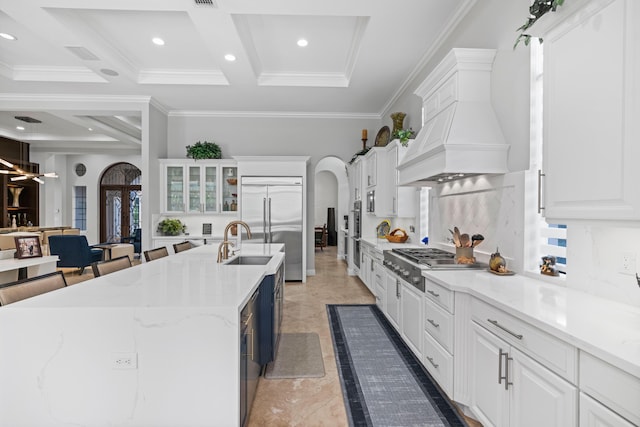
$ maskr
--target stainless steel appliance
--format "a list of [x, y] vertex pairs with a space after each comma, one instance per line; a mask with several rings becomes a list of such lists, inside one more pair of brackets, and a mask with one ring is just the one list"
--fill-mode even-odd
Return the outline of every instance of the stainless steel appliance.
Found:
[[353, 262], [356, 267], [360, 268], [360, 249], [361, 227], [361, 201], [359, 200], [354, 202], [353, 217], [353, 232], [352, 236], [353, 242]]
[[[249, 242], [276, 243], [285, 243], [285, 281], [299, 281], [303, 279], [302, 262], [303, 252], [302, 242], [303, 207], [302, 202], [303, 196], [302, 177], [251, 177], [243, 176], [241, 180], [241, 219], [248, 224], [251, 230], [252, 238]], [[246, 240], [246, 233], [241, 237]]]
[[423, 292], [425, 291], [424, 277], [422, 275], [422, 271], [426, 269], [484, 269], [489, 268], [487, 264], [480, 263], [468, 264], [457, 264], [454, 259], [455, 255], [446, 251], [434, 248], [418, 248], [397, 248], [383, 251], [384, 260], [383, 265], [405, 281]]
[[367, 212], [370, 213], [374, 213], [375, 211], [375, 192], [376, 191], [372, 190], [367, 192], [367, 200], [366, 198], [367, 206]]

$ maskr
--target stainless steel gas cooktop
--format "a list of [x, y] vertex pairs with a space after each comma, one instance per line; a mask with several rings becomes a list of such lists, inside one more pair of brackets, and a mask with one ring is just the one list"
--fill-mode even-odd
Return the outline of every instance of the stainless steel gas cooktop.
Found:
[[399, 256], [411, 262], [422, 265], [432, 269], [483, 269], [489, 267], [484, 263], [460, 264], [456, 263], [454, 253], [434, 248], [395, 248], [391, 250], [395, 255]]

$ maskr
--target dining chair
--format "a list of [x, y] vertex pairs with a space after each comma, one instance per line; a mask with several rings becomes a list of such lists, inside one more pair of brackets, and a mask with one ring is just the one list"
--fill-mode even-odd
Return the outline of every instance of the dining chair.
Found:
[[192, 243], [188, 241], [184, 241], [184, 242], [173, 244], [174, 252], [177, 253], [191, 249], [193, 247]]
[[149, 262], [150, 261], [165, 257], [169, 255], [166, 247], [161, 247], [157, 248], [145, 251], [144, 252], [145, 261]]
[[66, 287], [67, 284], [63, 274], [60, 270], [52, 273], [25, 279], [0, 286], [0, 306], [2, 306], [28, 298]]
[[131, 261], [129, 255], [124, 255], [119, 257], [104, 261], [95, 262], [91, 264], [92, 270], [95, 277], [99, 277], [103, 275], [107, 274], [127, 268], [131, 267]]
[[82, 235], [53, 235], [49, 237], [49, 249], [51, 255], [57, 255], [59, 259], [57, 263], [57, 267], [74, 267], [79, 269], [81, 275], [85, 268], [89, 266], [94, 262], [102, 260], [103, 252], [101, 249], [92, 248], [88, 243], [86, 236]]
[[319, 247], [323, 252], [323, 248], [327, 246], [327, 225], [325, 224], [321, 227], [315, 227], [315, 247], [317, 248]]

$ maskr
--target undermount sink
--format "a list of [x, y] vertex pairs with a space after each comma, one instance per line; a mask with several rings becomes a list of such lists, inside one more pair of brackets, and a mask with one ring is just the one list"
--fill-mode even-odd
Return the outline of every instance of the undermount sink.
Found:
[[243, 256], [241, 255], [234, 258], [229, 261], [225, 262], [225, 265], [264, 265], [268, 264], [271, 259], [271, 256]]

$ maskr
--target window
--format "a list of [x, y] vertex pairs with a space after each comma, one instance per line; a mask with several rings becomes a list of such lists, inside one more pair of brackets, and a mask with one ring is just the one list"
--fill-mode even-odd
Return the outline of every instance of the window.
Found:
[[86, 191], [86, 186], [74, 186], [74, 207], [73, 211], [74, 215], [74, 227], [83, 230], [87, 230], [86, 223], [86, 211], [87, 213], [86, 202], [87, 198]]
[[422, 187], [419, 192], [420, 196], [420, 220], [419, 227], [420, 234], [419, 239], [425, 244], [424, 238], [429, 236], [429, 231], [428, 227], [429, 223], [429, 203], [430, 187]]
[[530, 167], [526, 175], [525, 226], [526, 230], [525, 247], [525, 252], [528, 262], [524, 268], [531, 271], [538, 270], [544, 256], [550, 255], [556, 257], [556, 267], [560, 273], [566, 274], [567, 256], [566, 252], [567, 242], [566, 234], [567, 226], [562, 224], [548, 224], [542, 214], [538, 213], [538, 171], [543, 169], [543, 51], [542, 46], [536, 39], [532, 39], [530, 44], [531, 52], [531, 120], [530, 125], [531, 129], [530, 142]]

